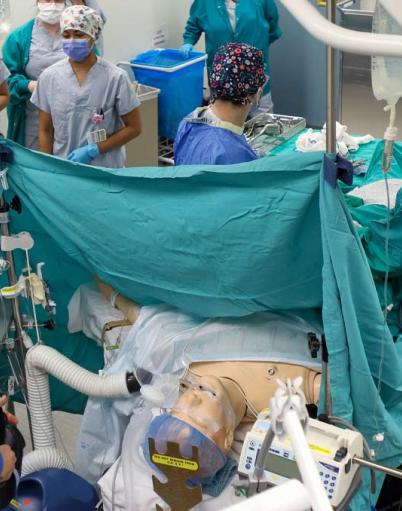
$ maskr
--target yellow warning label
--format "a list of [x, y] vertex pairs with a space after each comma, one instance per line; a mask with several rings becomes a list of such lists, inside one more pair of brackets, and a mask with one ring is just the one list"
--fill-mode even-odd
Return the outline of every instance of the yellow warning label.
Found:
[[11, 499], [10, 506], [11, 506], [16, 509], [20, 509], [20, 505], [17, 501], [13, 499], [12, 501]]
[[324, 454], [331, 455], [332, 453], [332, 451], [328, 449], [318, 446], [314, 444], [309, 444], [309, 448], [314, 451], [316, 451]]
[[168, 456], [164, 455], [154, 454], [153, 453], [152, 458], [153, 463], [168, 466], [175, 467], [180, 469], [193, 471], [197, 471], [199, 467], [197, 462], [189, 460]]

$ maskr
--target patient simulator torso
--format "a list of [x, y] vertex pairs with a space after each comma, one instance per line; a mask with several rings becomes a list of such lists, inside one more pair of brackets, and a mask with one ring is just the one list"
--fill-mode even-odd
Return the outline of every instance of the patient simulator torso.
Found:
[[[303, 379], [303, 384], [302, 389], [306, 397], [307, 403], [312, 404], [316, 404], [318, 400], [320, 385], [320, 375], [317, 371], [301, 366], [293, 364], [275, 363], [264, 361], [238, 361], [231, 361], [229, 362], [200, 362], [192, 363], [188, 373], [189, 375], [206, 376], [208, 375], [231, 379], [239, 385], [244, 393], [247, 401], [258, 411], [268, 407], [270, 398], [274, 396], [277, 386], [277, 379], [285, 380], [289, 378], [293, 380], [300, 375]], [[247, 407], [247, 412], [244, 421], [250, 421], [254, 422], [255, 418]]]

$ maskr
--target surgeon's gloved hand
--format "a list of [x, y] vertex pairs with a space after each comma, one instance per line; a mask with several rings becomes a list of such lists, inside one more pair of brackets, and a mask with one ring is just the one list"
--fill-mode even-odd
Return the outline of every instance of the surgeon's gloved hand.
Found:
[[89, 144], [79, 148], [71, 152], [68, 156], [68, 160], [74, 162], [86, 164], [92, 163], [90, 162], [101, 154], [97, 144]]
[[187, 43], [185, 44], [183, 44], [179, 49], [184, 58], [189, 58], [190, 55], [192, 50], [193, 50], [193, 46], [191, 44]]

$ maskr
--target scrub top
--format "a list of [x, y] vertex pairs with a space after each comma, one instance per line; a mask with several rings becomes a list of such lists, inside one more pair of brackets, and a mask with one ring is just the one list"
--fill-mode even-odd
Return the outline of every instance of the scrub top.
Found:
[[10, 73], [4, 63], [2, 59], [0, 59], [0, 85], [1, 85], [7, 80], [10, 75]]
[[[265, 74], [270, 77], [270, 45], [281, 36], [282, 32], [279, 26], [279, 15], [275, 0], [240, 0], [236, 2], [228, 0], [194, 0], [191, 4], [190, 13], [183, 36], [183, 43], [195, 45], [203, 33], [205, 34], [205, 44], [208, 57], [207, 64], [209, 76], [212, 69], [214, 57], [219, 47], [231, 42], [242, 42], [256, 47], [264, 51], [265, 69]], [[269, 94], [271, 87], [271, 80], [264, 87], [264, 94]]]
[[[87, 144], [89, 133], [94, 130], [105, 129], [108, 137], [124, 126], [121, 117], [131, 112], [141, 104], [126, 73], [112, 64], [100, 58], [90, 70], [83, 85], [80, 85], [68, 59], [68, 57], [43, 71], [31, 100], [40, 110], [51, 114], [54, 128], [54, 136], [53, 155], [65, 158], [74, 150]], [[92, 161], [91, 165], [112, 168], [121, 168], [125, 166], [126, 150], [122, 147], [101, 155]], [[97, 115], [103, 115], [103, 122], [95, 126], [93, 118]]]
[[[47, 29], [36, 19], [33, 27], [31, 43], [28, 63], [25, 69], [26, 76], [31, 80], [37, 81], [43, 71], [55, 63], [65, 58], [65, 54], [62, 48], [62, 39], [59, 31], [54, 39]], [[26, 106], [25, 146], [31, 149], [38, 150], [38, 141], [39, 115], [36, 107], [28, 100]]]
[[243, 133], [243, 129], [232, 124], [223, 122], [212, 115], [210, 109], [201, 108], [197, 110], [187, 118], [183, 120], [179, 127], [175, 142], [174, 153], [175, 165], [191, 165], [195, 164], [220, 165], [241, 163], [256, 160], [257, 156], [247, 141]]

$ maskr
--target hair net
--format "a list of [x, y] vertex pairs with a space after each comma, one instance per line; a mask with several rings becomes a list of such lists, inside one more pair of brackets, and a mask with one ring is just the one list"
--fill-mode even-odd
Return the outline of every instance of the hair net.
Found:
[[256, 48], [243, 43], [230, 43], [219, 48], [215, 55], [210, 82], [211, 95], [213, 100], [220, 99], [229, 100], [236, 104], [247, 104], [249, 95], [253, 95], [265, 84], [264, 61], [263, 52]]
[[61, 32], [68, 30], [76, 30], [88, 35], [95, 40], [97, 40], [102, 31], [104, 23], [100, 15], [94, 10], [86, 6], [79, 5], [75, 5], [65, 9], [62, 14], [60, 22]]
[[199, 467], [201, 469], [196, 478], [189, 479], [189, 482], [196, 484], [215, 475], [227, 463], [227, 458], [224, 454], [214, 442], [192, 426], [181, 420], [169, 414], [165, 413], [153, 419], [145, 436], [143, 447], [144, 456], [148, 463], [154, 468], [155, 466], [151, 460], [148, 441], [152, 437], [155, 441], [155, 448], [161, 454], [166, 452], [168, 440], [179, 444], [182, 456], [191, 459], [193, 446], [198, 447]]

